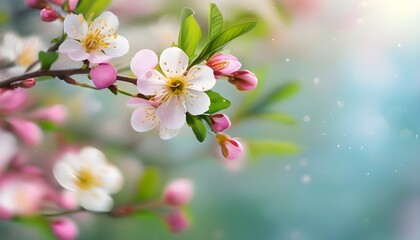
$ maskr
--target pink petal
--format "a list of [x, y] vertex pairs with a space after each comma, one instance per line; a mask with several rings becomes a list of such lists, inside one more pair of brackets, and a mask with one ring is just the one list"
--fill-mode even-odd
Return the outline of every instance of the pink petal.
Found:
[[159, 125], [159, 121], [156, 116], [156, 108], [153, 107], [149, 105], [144, 104], [138, 106], [137, 110], [134, 111], [132, 115], [130, 123], [134, 130], [138, 132], [145, 132], [150, 130], [158, 126]]
[[178, 129], [182, 127], [185, 123], [186, 119], [185, 112], [186, 114], [186, 109], [184, 105], [177, 97], [173, 97], [172, 99], [168, 101], [163, 103], [157, 108], [156, 112], [162, 124], [166, 127], [172, 129]]
[[158, 63], [158, 58], [156, 54], [151, 50], [147, 49], [143, 49], [139, 51], [138, 51], [132, 59], [131, 64], [130, 62], [130, 67], [133, 73], [138, 77], [142, 75], [146, 72], [155, 68]]
[[21, 89], [10, 90], [6, 90], [0, 89], [0, 112], [7, 112], [16, 111], [23, 107], [23, 106], [28, 98], [27, 95], [26, 91]]
[[148, 71], [138, 78], [137, 84], [137, 88], [139, 92], [145, 95], [161, 95], [167, 89], [166, 84], [166, 78], [161, 74], [158, 72], [154, 70], [149, 70], [151, 71]]
[[8, 121], [12, 127], [14, 131], [25, 143], [31, 146], [35, 146], [39, 144], [41, 142], [42, 138], [42, 132], [38, 125], [32, 122], [26, 120], [15, 118], [9, 118]]

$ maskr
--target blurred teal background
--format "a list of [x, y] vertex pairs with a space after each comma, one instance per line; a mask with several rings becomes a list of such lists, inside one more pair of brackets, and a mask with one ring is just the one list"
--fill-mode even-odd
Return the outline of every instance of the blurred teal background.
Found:
[[[58, 81], [52, 84], [40, 83], [32, 94], [52, 93], [44, 102], [59, 102], [67, 104], [74, 113], [68, 127], [76, 133], [91, 131], [79, 138], [82, 143], [91, 143], [91, 139], [103, 139], [98, 143], [117, 165], [119, 158], [140, 160], [143, 165], [152, 164], [160, 168], [165, 182], [176, 177], [191, 177], [196, 183], [196, 194], [190, 208], [192, 227], [185, 232], [177, 235], [169, 234], [159, 218], [148, 216], [113, 219], [103, 216], [80, 216], [76, 218], [81, 232], [80, 239], [178, 239], [249, 240], [262, 239], [311, 240], [326, 239], [411, 240], [420, 239], [420, 70], [420, 3], [416, 0], [395, 1], [391, 0], [344, 1], [324, 0], [263, 0], [257, 1], [240, 0], [214, 1], [228, 21], [258, 19], [259, 25], [252, 33], [233, 42], [228, 49], [241, 60], [244, 67], [253, 71], [265, 70], [266, 76], [262, 81], [260, 94], [264, 95], [272, 88], [294, 80], [299, 81], [301, 91], [289, 100], [270, 107], [295, 117], [296, 124], [286, 125], [258, 120], [243, 121], [228, 133], [243, 138], [277, 139], [300, 144], [301, 152], [290, 155], [265, 155], [257, 160], [246, 159], [241, 171], [231, 171], [214, 159], [212, 139], [200, 146], [188, 128], [180, 136], [164, 143], [153, 134], [140, 134], [132, 131], [128, 123], [131, 110], [125, 107], [126, 97], [70, 87]], [[120, 16], [122, 34], [132, 43], [130, 53], [115, 63], [125, 67], [137, 50], [150, 48], [158, 52], [177, 40], [179, 14], [182, 7], [190, 6], [197, 12], [196, 17], [203, 27], [207, 22], [208, 1], [189, 1], [115, 0], [110, 9]], [[25, 10], [23, 5], [11, 0], [0, 2], [1, 10], [9, 12], [10, 22], [1, 32], [12, 29], [22, 34], [39, 34], [47, 40], [61, 32], [59, 24], [53, 24], [57, 29], [45, 32], [47, 24], [38, 21], [36, 11]], [[1, 239], [44, 239], [36, 229], [10, 222], [0, 222]], [[229, 85], [222, 83], [217, 88], [238, 107], [244, 97]], [[130, 196], [128, 188], [115, 199], [121, 203]]]

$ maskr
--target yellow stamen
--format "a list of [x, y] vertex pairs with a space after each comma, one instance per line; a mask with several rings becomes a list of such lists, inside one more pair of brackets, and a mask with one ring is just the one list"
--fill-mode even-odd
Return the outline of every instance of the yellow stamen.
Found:
[[180, 95], [184, 93], [185, 91], [185, 87], [188, 85], [183, 77], [173, 77], [168, 80], [167, 85], [168, 89], [172, 92], [172, 94], [176, 95]]
[[87, 190], [101, 185], [101, 183], [95, 177], [91, 171], [87, 169], [83, 169], [77, 173], [76, 178], [77, 176], [76, 184], [79, 188], [83, 190]]

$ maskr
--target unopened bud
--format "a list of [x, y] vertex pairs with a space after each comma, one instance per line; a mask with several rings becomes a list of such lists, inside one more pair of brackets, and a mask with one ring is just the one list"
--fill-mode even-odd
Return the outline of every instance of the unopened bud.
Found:
[[211, 67], [213, 70], [215, 75], [226, 75], [231, 74], [236, 71], [240, 69], [241, 65], [241, 64], [235, 56], [226, 54], [219, 53], [211, 57], [207, 62], [207, 66]]
[[165, 220], [168, 226], [172, 232], [177, 233], [181, 232], [188, 228], [190, 226], [190, 222], [189, 221], [185, 215], [181, 210], [175, 209], [177, 210], [174, 210], [167, 215]]
[[25, 0], [26, 7], [27, 6], [31, 8], [38, 9], [42, 9], [47, 6], [47, 4], [45, 0]]
[[53, 232], [57, 238], [57, 239], [62, 240], [72, 240], [77, 238], [78, 234], [78, 228], [76, 224], [70, 219], [66, 218], [59, 218], [61, 219], [56, 219], [52, 221], [51, 226]]
[[216, 139], [217, 143], [221, 146], [221, 151], [223, 155], [226, 159], [233, 160], [237, 159], [243, 155], [244, 149], [242, 145], [238, 140], [239, 139], [233, 139], [228, 135], [223, 133], [219, 133], [216, 135]]
[[234, 84], [238, 90], [245, 91], [251, 90], [257, 87], [258, 81], [257, 77], [251, 72], [247, 70], [243, 70], [241, 71], [237, 71], [233, 73], [231, 77], [229, 77], [228, 81], [232, 84]]
[[56, 20], [59, 16], [59, 14], [53, 9], [49, 6], [46, 7], [40, 11], [40, 16], [41, 20], [42, 20], [46, 22], [51, 22]]
[[36, 84], [36, 80], [34, 78], [30, 78], [25, 80], [21, 82], [20, 82], [18, 86], [22, 88], [31, 88], [35, 86]]
[[224, 114], [220, 113], [218, 113], [210, 115], [211, 123], [211, 127], [214, 131], [221, 132], [229, 128], [231, 125], [230, 119]]
[[172, 206], [181, 206], [189, 202], [192, 198], [194, 189], [194, 185], [192, 181], [188, 179], [178, 179], [169, 183], [165, 189], [163, 198], [165, 203]]
[[90, 73], [93, 83], [97, 89], [102, 89], [106, 88], [110, 86], [116, 82], [117, 75], [117, 71], [116, 70], [111, 64], [106, 63], [102, 63], [97, 66], [91, 69]]

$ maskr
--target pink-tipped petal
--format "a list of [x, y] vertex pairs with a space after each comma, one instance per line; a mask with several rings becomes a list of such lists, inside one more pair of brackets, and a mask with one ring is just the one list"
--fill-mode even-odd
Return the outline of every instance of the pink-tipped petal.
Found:
[[157, 56], [152, 50], [148, 49], [143, 49], [139, 51], [138, 51], [132, 59], [130, 65], [131, 70], [138, 78], [146, 72], [153, 69], [157, 66], [158, 62], [158, 58]]
[[39, 126], [32, 122], [26, 120], [16, 118], [12, 118], [8, 119], [8, 121], [11, 126], [14, 132], [27, 144], [31, 146], [35, 146], [39, 144], [41, 142], [42, 138], [42, 132]]
[[115, 68], [110, 64], [103, 63], [101, 64], [100, 64], [96, 67], [91, 69], [90, 74], [91, 77], [94, 85], [95, 85], [95, 87], [99, 89], [103, 89], [108, 87], [116, 82], [117, 76], [117, 72]]
[[178, 180], [171, 181], [166, 187], [164, 191], [163, 199], [165, 203], [169, 205], [178, 207], [183, 205], [189, 203], [193, 195], [194, 189], [194, 185], [192, 181], [188, 179], [176, 179]]
[[211, 58], [207, 61], [207, 66], [211, 67], [213, 70], [215, 75], [226, 75], [231, 74], [236, 71], [240, 69], [241, 65], [241, 64], [235, 56], [227, 54], [218, 53]]

